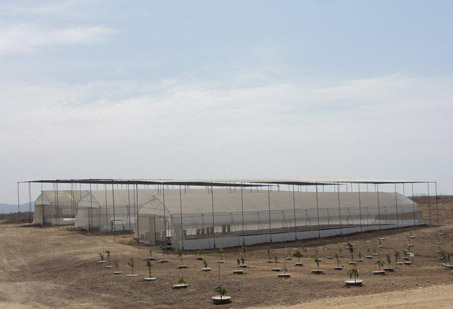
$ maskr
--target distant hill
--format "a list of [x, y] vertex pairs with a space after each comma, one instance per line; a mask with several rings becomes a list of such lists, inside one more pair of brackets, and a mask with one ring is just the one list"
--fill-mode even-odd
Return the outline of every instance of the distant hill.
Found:
[[[0, 203], [0, 214], [17, 213], [18, 209], [17, 205], [15, 205]], [[27, 203], [20, 205], [20, 211], [23, 212], [28, 212], [29, 210], [29, 204]], [[34, 202], [32, 202], [32, 211], [34, 211]]]

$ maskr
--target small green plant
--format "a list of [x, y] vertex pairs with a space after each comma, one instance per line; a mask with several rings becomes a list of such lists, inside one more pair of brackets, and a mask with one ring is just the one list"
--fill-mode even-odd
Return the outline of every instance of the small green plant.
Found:
[[293, 255], [296, 259], [297, 258], [299, 264], [300, 262], [300, 258], [304, 257], [303, 256], [303, 255], [300, 249], [296, 249], [293, 254]]
[[245, 259], [247, 252], [246, 251], [246, 247], [244, 246], [242, 246], [242, 255]]
[[103, 263], [104, 261], [104, 255], [101, 251], [101, 253], [99, 253], [100, 259]]
[[149, 251], [149, 257], [152, 257], [152, 248], [150, 248]]
[[219, 261], [223, 261], [224, 248], [223, 250], [223, 248], [219, 248]]
[[178, 247], [175, 251], [175, 252], [178, 256], [180, 258], [181, 264], [182, 265], [184, 265], [183, 260], [183, 250], [179, 248]]
[[340, 257], [338, 253], [337, 254], [336, 252], [335, 257], [337, 263], [337, 267], [340, 268]]
[[286, 273], [288, 270], [285, 265], [282, 269], [283, 273]]
[[115, 261], [114, 264], [116, 272], [117, 271], [119, 271], [119, 265], [118, 261]]
[[351, 262], [353, 262], [354, 258], [354, 247], [352, 243], [348, 242], [347, 245], [349, 251], [351, 256]]
[[391, 261], [391, 256], [388, 254], [386, 254], [386, 258], [388, 266], [389, 267], [390, 267]]
[[406, 257], [408, 252], [408, 250], [406, 249], [402, 249], [403, 257]]
[[274, 256], [274, 262], [276, 267], [277, 267], [278, 261], [278, 257], [276, 256]]
[[317, 264], [317, 269], [319, 272], [319, 269], [321, 261], [318, 256], [318, 249], [316, 249], [315, 253], [315, 257], [313, 259], [316, 264]]
[[450, 265], [451, 254], [449, 253], [447, 253], [446, 257], [447, 265]]
[[131, 268], [131, 273], [133, 276], [134, 272], [134, 267], [135, 265], [133, 257], [130, 257], [128, 264]]
[[201, 250], [198, 250], [197, 252], [197, 256], [200, 257], [201, 257]]
[[354, 278], [354, 281], [356, 284], [357, 280], [358, 276], [359, 278], [359, 270], [355, 268], [348, 270], [348, 274], [351, 279]]
[[206, 260], [204, 258], [203, 261], [204, 268], [208, 268], [208, 264]]
[[167, 249], [166, 246], [159, 246], [159, 248], [161, 251], [163, 259], [165, 259]]
[[107, 260], [110, 265], [110, 250], [106, 249], [105, 248], [105, 252], [107, 255]]
[[362, 260], [362, 255], [360, 250], [358, 253], [358, 256], [359, 260]]
[[185, 285], [187, 285], [187, 281], [183, 279], [185, 278], [181, 277], [178, 279], [178, 284]]
[[397, 264], [399, 257], [400, 259], [400, 252], [398, 251], [394, 251], [395, 264], [396, 262]]
[[244, 266], [245, 264], [245, 258], [243, 255], [241, 258], [241, 262]]
[[151, 260], [147, 260], [147, 265], [150, 279], [152, 276], [151, 272], [152, 266]]
[[268, 248], [266, 253], [267, 255], [267, 260], [271, 260], [271, 253], [269, 248]]
[[379, 272], [384, 265], [384, 262], [380, 260], [379, 260], [374, 263], [377, 265], [378, 265], [379, 270]]
[[227, 293], [227, 292], [225, 288], [222, 286], [220, 285], [216, 287], [214, 291], [216, 293], [220, 296], [221, 300]]
[[239, 267], [241, 263], [241, 260], [238, 258], [236, 260]]

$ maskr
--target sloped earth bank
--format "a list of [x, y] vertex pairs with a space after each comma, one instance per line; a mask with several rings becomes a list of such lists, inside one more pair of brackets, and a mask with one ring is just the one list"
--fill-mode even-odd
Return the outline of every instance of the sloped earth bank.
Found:
[[[188, 269], [178, 270], [179, 258], [172, 252], [168, 256], [169, 263], [163, 264], [154, 263], [153, 274], [159, 280], [147, 283], [142, 278], [148, 273], [145, 261], [149, 247], [138, 248], [128, 235], [113, 236], [78, 232], [66, 227], [47, 228], [13, 225], [0, 225], [0, 308], [50, 308], [61, 307], [84, 308], [157, 308], [180, 307], [189, 308], [212, 307], [211, 298], [218, 283], [217, 252], [202, 252], [213, 271], [202, 273], [203, 262], [195, 260], [196, 252], [187, 253], [183, 258]], [[294, 305], [304, 307], [389, 307], [393, 306], [418, 308], [427, 307], [427, 303], [440, 306], [451, 302], [453, 273], [443, 268], [437, 254], [437, 241], [442, 241], [445, 251], [453, 252], [451, 245], [452, 225], [441, 226], [434, 226], [417, 228], [412, 230], [415, 257], [413, 266], [397, 266], [396, 271], [385, 276], [372, 276], [371, 271], [377, 268], [375, 264], [377, 257], [359, 264], [360, 278], [364, 280], [364, 286], [360, 288], [346, 288], [343, 283], [347, 276], [349, 254], [345, 248], [347, 241], [351, 241], [364, 256], [368, 248], [372, 251], [377, 248], [380, 235], [384, 237], [381, 259], [385, 261], [385, 254], [400, 250], [408, 243], [408, 229], [359, 234], [350, 236], [271, 245], [271, 255], [279, 257], [280, 263], [279, 268], [283, 266], [285, 246], [293, 249], [303, 244], [308, 251], [302, 259], [305, 267], [294, 267], [295, 259], [286, 263], [292, 278], [287, 279], [277, 278], [277, 273], [271, 271], [272, 264], [265, 264], [267, 245], [247, 247], [247, 275], [233, 275], [232, 271], [241, 252], [240, 248], [226, 250], [221, 268], [222, 283], [233, 298], [233, 303], [226, 307], [275, 306]], [[113, 270], [107, 270], [98, 262], [98, 253], [107, 248], [112, 252], [112, 261], [118, 260], [124, 275], [113, 275]], [[313, 259], [315, 248], [319, 250], [325, 275], [313, 275], [310, 270], [316, 267]], [[341, 264], [345, 267], [343, 271], [333, 271], [336, 262], [325, 257], [335, 253], [338, 247], [342, 247]], [[441, 203], [440, 212], [443, 219], [451, 217], [453, 203]], [[130, 272], [127, 262], [132, 255], [135, 259], [137, 278], [125, 277]], [[172, 286], [182, 275], [190, 287], [182, 290], [172, 290]], [[153, 255], [160, 258], [161, 254], [155, 249]], [[443, 237], [438, 235], [440, 228], [444, 233]]]

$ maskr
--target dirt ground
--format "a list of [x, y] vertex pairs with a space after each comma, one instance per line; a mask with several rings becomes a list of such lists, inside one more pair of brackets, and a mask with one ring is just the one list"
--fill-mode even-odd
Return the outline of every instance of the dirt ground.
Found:
[[[288, 243], [273, 244], [270, 249], [272, 256], [279, 256], [280, 267], [284, 265], [285, 247], [293, 250], [302, 244], [307, 250], [302, 260], [304, 267], [294, 267], [295, 259], [285, 263], [292, 277], [288, 279], [277, 278], [277, 274], [269, 269], [274, 265], [265, 263], [268, 245], [247, 247], [246, 263], [248, 267], [245, 275], [232, 275], [241, 248], [225, 249], [224, 262], [221, 266], [221, 281], [233, 300], [229, 308], [294, 306], [294, 308], [336, 307], [340, 308], [379, 307], [420, 308], [435, 305], [446, 307], [453, 305], [453, 273], [441, 266], [437, 252], [438, 240], [446, 251], [453, 252], [451, 237], [453, 230], [453, 203], [449, 200], [439, 204], [439, 214], [444, 226], [431, 226], [360, 234], [348, 236]], [[153, 275], [159, 279], [153, 282], [146, 282], [142, 279], [147, 273], [146, 261], [149, 248], [134, 244], [128, 235], [102, 235], [75, 231], [68, 227], [35, 227], [28, 225], [6, 225], [0, 225], [0, 308], [51, 308], [60, 307], [83, 308], [141, 308], [145, 307], [160, 308], [176, 307], [193, 308], [212, 307], [211, 298], [218, 281], [217, 251], [203, 252], [203, 256], [212, 268], [212, 272], [201, 272], [202, 262], [196, 260], [196, 251], [184, 254], [184, 262], [189, 268], [178, 270], [179, 258], [172, 252], [167, 255], [169, 262], [165, 264], [153, 263]], [[373, 276], [370, 271], [377, 269], [377, 256], [358, 264], [361, 279], [365, 280], [362, 288], [345, 288], [344, 283], [347, 277], [349, 254], [345, 248], [347, 242], [351, 241], [364, 257], [368, 249], [378, 248], [379, 237], [384, 237], [381, 259], [385, 261], [385, 253], [393, 254], [394, 250], [401, 250], [407, 245], [409, 229], [416, 238], [412, 240], [415, 256], [413, 266], [397, 266], [395, 273], [388, 273], [384, 276]], [[118, 260], [124, 275], [115, 275], [98, 262], [100, 252], [107, 248], [111, 251], [111, 261]], [[333, 271], [336, 261], [327, 259], [327, 255], [335, 253], [339, 247], [343, 248], [340, 263], [346, 267], [341, 271]], [[325, 275], [310, 274], [316, 266], [312, 258], [317, 248], [322, 261], [321, 266]], [[130, 272], [127, 262], [132, 255], [135, 259], [137, 278], [129, 278], [125, 275]], [[189, 284], [189, 288], [181, 290], [173, 290], [172, 286], [182, 276]], [[160, 259], [163, 255], [155, 247], [153, 255]], [[423, 213], [427, 212], [425, 205], [421, 205]], [[445, 235], [439, 236], [439, 230]]]

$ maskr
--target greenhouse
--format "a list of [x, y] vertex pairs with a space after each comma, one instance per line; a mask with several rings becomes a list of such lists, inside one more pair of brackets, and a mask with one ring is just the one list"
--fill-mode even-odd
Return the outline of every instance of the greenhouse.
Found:
[[157, 195], [139, 209], [136, 236], [141, 242], [153, 245], [165, 244], [166, 239], [174, 248], [201, 249], [247, 245], [271, 242], [277, 242], [340, 235], [373, 230], [378, 230], [424, 224], [417, 205], [413, 201], [398, 193], [371, 192], [295, 192], [289, 191], [237, 189], [233, 190], [217, 189], [195, 189], [191, 190], [166, 190]]
[[[104, 232], [133, 231], [138, 241], [151, 245], [169, 245], [175, 248], [200, 249], [226, 247], [297, 240], [403, 227], [430, 224], [433, 218], [439, 220], [438, 204], [436, 200], [437, 215], [432, 211], [430, 203], [427, 217], [423, 219], [417, 204], [405, 195], [409, 189], [409, 196], [414, 196], [414, 186], [419, 194], [431, 193], [432, 186], [437, 197], [437, 184], [433, 182], [390, 180], [361, 180], [339, 179], [330, 180], [274, 179], [198, 180], [161, 180], [69, 179], [28, 181], [28, 191], [31, 202], [31, 184], [38, 183], [42, 188], [36, 201], [35, 223], [52, 225], [71, 224], [80, 229]], [[54, 185], [54, 190], [43, 190], [43, 185]]]
[[80, 200], [87, 192], [85, 191], [59, 190], [61, 191], [52, 190], [54, 191], [42, 191], [35, 201], [35, 211], [33, 221], [34, 224], [41, 225], [67, 225], [74, 224], [77, 206]]

